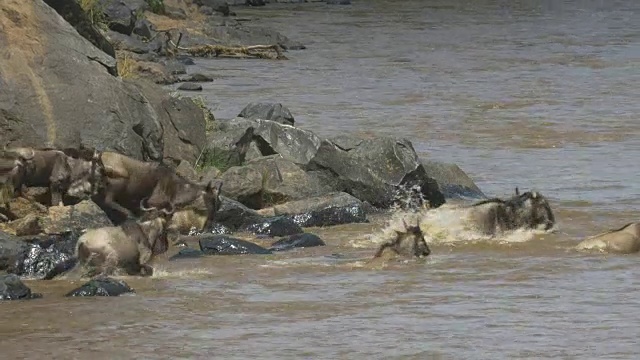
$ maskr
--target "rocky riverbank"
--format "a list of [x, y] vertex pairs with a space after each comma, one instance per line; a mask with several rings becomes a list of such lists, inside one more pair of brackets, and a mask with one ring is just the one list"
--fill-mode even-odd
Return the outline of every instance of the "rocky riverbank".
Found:
[[[36, 0], [29, 2], [7, 0], [0, 4], [0, 22], [5, 32], [0, 38], [3, 55], [0, 62], [0, 140], [5, 147], [49, 147], [75, 149], [85, 146], [103, 151], [113, 151], [144, 161], [162, 161], [193, 182], [222, 179], [222, 205], [215, 218], [216, 224], [197, 240], [200, 250], [182, 251], [183, 255], [260, 254], [300, 247], [323, 246], [322, 240], [304, 232], [308, 228], [368, 221], [367, 214], [394, 209], [436, 208], [453, 198], [484, 198], [484, 194], [458, 166], [419, 158], [409, 139], [388, 137], [364, 138], [347, 135], [326, 139], [296, 126], [295, 117], [284, 104], [275, 103], [249, 103], [233, 120], [216, 120], [204, 102], [171, 94], [157, 85], [181, 81], [211, 81], [212, 74], [185, 75], [184, 67], [192, 61], [184, 54], [208, 56], [262, 57], [285, 58], [283, 52], [304, 49], [303, 45], [271, 29], [250, 26], [236, 18], [226, 2], [213, 0], [113, 1]], [[12, 216], [9, 222], [0, 224], [0, 270], [31, 278], [44, 279], [53, 278], [72, 255], [78, 238], [83, 229], [112, 225], [102, 209], [87, 198], [62, 206], [46, 207], [47, 188], [29, 188], [29, 194], [36, 202], [17, 197], [6, 202]], [[229, 235], [237, 232], [274, 239], [269, 247], [253, 247]], [[246, 1], [251, 5], [261, 5], [265, 2]]]

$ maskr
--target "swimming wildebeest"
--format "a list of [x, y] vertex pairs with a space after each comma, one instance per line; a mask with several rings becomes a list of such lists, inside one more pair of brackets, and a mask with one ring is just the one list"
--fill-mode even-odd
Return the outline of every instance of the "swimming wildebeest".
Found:
[[381, 245], [373, 257], [377, 258], [382, 256], [387, 248], [397, 255], [409, 257], [425, 257], [430, 255], [431, 251], [424, 237], [424, 235], [419, 225], [411, 226], [407, 225], [403, 218], [404, 231], [395, 230], [396, 237], [393, 239]]
[[146, 214], [138, 221], [128, 220], [117, 226], [106, 227], [87, 230], [78, 240], [76, 247], [75, 257], [77, 261], [77, 267], [94, 269], [94, 273], [110, 275], [120, 268], [130, 275], [137, 275], [150, 276], [153, 272], [153, 268], [147, 264], [155, 256], [167, 252], [168, 244], [166, 229], [174, 210], [146, 208]]
[[[219, 206], [219, 193], [221, 182], [216, 186], [213, 181], [203, 184], [194, 183], [181, 176], [173, 169], [161, 163], [147, 162], [140, 161], [121, 154], [110, 152], [100, 152], [94, 161], [100, 169], [103, 177], [97, 197], [96, 202], [116, 211], [116, 214], [110, 214], [114, 222], [118, 223], [122, 221], [121, 217], [132, 218], [140, 215], [141, 207], [164, 208], [170, 208], [181, 214], [178, 218], [182, 219], [185, 212], [190, 214], [199, 219], [198, 225], [202, 224], [202, 229], [211, 223]], [[192, 210], [197, 207], [198, 211]]]
[[495, 198], [480, 201], [463, 208], [469, 211], [469, 219], [474, 227], [483, 234], [490, 235], [494, 235], [499, 232], [521, 229], [527, 229], [548, 230], [552, 229], [555, 224], [555, 217], [548, 201], [543, 195], [535, 191], [530, 191], [520, 194], [517, 187], [514, 196], [506, 200]]
[[625, 254], [635, 253], [640, 251], [640, 222], [631, 222], [618, 229], [611, 230], [600, 234], [589, 237], [580, 242], [576, 247], [577, 250], [585, 250], [583, 251], [593, 250], [610, 253]]
[[63, 151], [55, 149], [36, 149], [23, 147], [21, 148], [6, 149], [4, 153], [15, 154], [19, 157], [23, 170], [13, 170], [14, 178], [13, 183], [17, 194], [22, 196], [24, 187], [48, 187], [50, 192], [50, 206], [63, 205], [63, 196], [68, 195], [80, 198], [88, 197], [93, 181], [94, 172], [90, 161], [67, 156]]

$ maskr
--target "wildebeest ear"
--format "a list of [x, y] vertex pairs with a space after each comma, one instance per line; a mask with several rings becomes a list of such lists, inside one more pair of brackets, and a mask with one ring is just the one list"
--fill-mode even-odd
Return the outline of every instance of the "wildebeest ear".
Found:
[[220, 180], [216, 181], [214, 186], [214, 180], [210, 180], [207, 184], [206, 188], [206, 192], [210, 193], [214, 193], [216, 196], [220, 194], [223, 183], [224, 182]]

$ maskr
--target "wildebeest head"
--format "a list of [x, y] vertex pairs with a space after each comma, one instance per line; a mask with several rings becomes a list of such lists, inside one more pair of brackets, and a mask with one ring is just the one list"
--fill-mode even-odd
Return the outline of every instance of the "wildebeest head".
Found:
[[524, 226], [531, 229], [539, 229], [547, 231], [553, 228], [555, 224], [555, 217], [548, 201], [543, 195], [535, 191], [528, 191], [521, 194], [517, 187], [515, 191], [515, 196], [505, 202], [510, 212], [512, 213], [513, 219], [517, 226]]
[[381, 245], [374, 257], [380, 257], [385, 249], [390, 248], [397, 254], [401, 255], [418, 257], [420, 258], [430, 256], [431, 251], [424, 237], [424, 234], [418, 223], [414, 226], [408, 226], [403, 218], [403, 224], [406, 230], [402, 231], [396, 230], [396, 237], [392, 240]]
[[152, 253], [154, 255], [162, 254], [168, 250], [168, 246], [167, 229], [175, 210], [173, 207], [158, 209], [154, 207], [147, 207], [146, 202], [147, 198], [140, 201], [140, 207], [143, 212], [143, 214], [138, 222], [142, 230], [146, 235], [150, 242], [149, 246], [151, 247]]

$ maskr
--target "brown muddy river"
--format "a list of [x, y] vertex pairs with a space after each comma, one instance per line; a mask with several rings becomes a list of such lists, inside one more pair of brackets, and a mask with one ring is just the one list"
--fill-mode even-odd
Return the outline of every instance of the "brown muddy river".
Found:
[[420, 155], [459, 164], [488, 195], [506, 196], [516, 187], [537, 189], [550, 198], [560, 225], [553, 235], [517, 233], [492, 242], [456, 230], [445, 210], [423, 216], [423, 221], [433, 225], [430, 231], [433, 254], [425, 261], [369, 267], [357, 260], [371, 255], [389, 217], [373, 218], [373, 223], [315, 230], [329, 246], [266, 256], [217, 257], [161, 263], [159, 274], [151, 279], [127, 279], [138, 295], [115, 298], [66, 299], [61, 296], [75, 285], [63, 280], [27, 282], [34, 291], [45, 293], [41, 300], [5, 303], [0, 318], [0, 346], [2, 358], [155, 359], [521, 359], [528, 358], [591, 359], [637, 359], [640, 351], [640, 260], [639, 256], [583, 255], [570, 249], [580, 238], [639, 219], [640, 95], [640, 4], [636, 1], [356, 1], [350, 6], [327, 6], [322, 4], [270, 5], [261, 9], [236, 8], [239, 16], [260, 16], [259, 24], [276, 25], [283, 33], [308, 45], [308, 50], [288, 52], [289, 61], [221, 60], [202, 61], [190, 71], [206, 71], [218, 77], [202, 94], [219, 118], [232, 118], [250, 101], [277, 101], [289, 106], [299, 126], [325, 136], [349, 133], [365, 136], [388, 135], [410, 138]]

